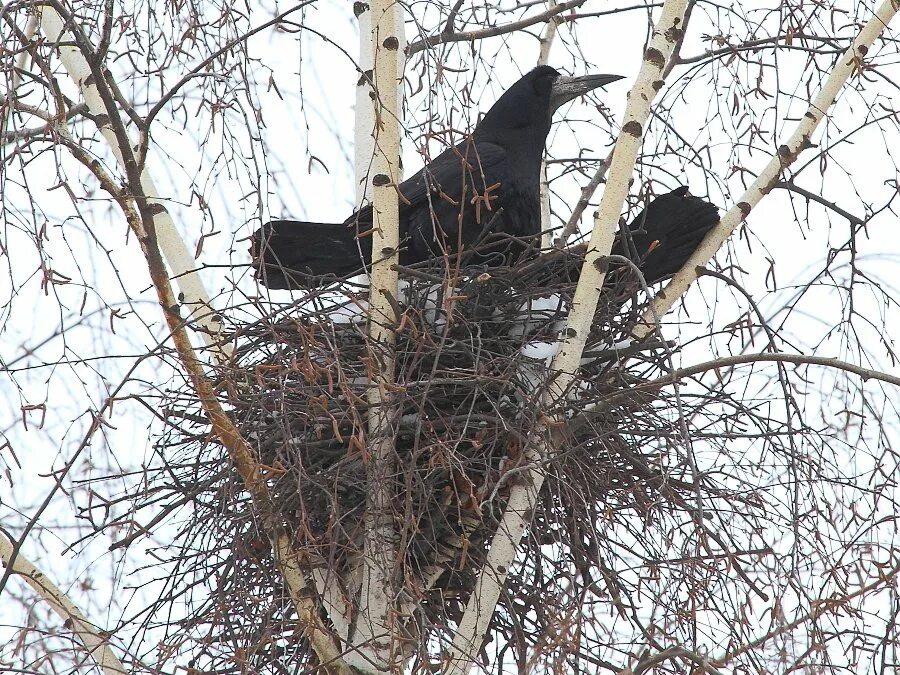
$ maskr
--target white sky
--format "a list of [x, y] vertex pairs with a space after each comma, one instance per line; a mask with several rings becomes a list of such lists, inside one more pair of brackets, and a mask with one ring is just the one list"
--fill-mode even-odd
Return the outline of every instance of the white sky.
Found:
[[[7, 407], [0, 409], [0, 429], [12, 445], [0, 451], [0, 467], [10, 471], [0, 479], [0, 525], [18, 533], [54, 484], [48, 473], [67, 462], [90, 421], [85, 409], [100, 405], [139, 356], [155, 345], [163, 328], [139, 251], [120, 216], [111, 212], [90, 180], [72, 186], [100, 201], [79, 205], [85, 226], [54, 174], [56, 161], [72, 169], [65, 158], [48, 154], [29, 163], [25, 172], [35, 203], [24, 200], [19, 175], [8, 175], [4, 201], [14, 205], [0, 234], [13, 283], [0, 272], [0, 299], [13, 298], [0, 317], [0, 360], [19, 369], [0, 385]], [[191, 99], [186, 104], [190, 114], [160, 119], [151, 169], [172, 200], [171, 210], [191, 247], [204, 232], [204, 281], [227, 304], [233, 278], [243, 293], [256, 292], [244, 268], [230, 271], [219, 265], [248, 263], [246, 237], [268, 216], [288, 216], [338, 222], [354, 207], [352, 128], [356, 73], [346, 53], [356, 54], [358, 41], [350, 3], [318, 3], [304, 13], [304, 24], [328, 36], [333, 45], [308, 31], [299, 36], [266, 31], [249, 41], [261, 123], [258, 129], [246, 103], [244, 120], [234, 113], [211, 120]], [[763, 72], [762, 87], [778, 99], [748, 98], [736, 89], [727, 70], [701, 75], [682, 88], [686, 69], [676, 70], [663, 95], [674, 104], [671, 122], [692, 145], [714, 140], [703, 161], [708, 173], [671, 156], [643, 169], [639, 177], [660, 182], [660, 192], [682, 183], [727, 209], [792, 127], [819, 81], [800, 52], [782, 51], [777, 69]], [[787, 193], [776, 190], [749, 218], [746, 236], [733, 243], [741, 280], [767, 316], [826, 258], [828, 247], [842, 244], [850, 233], [846, 219], [795, 198], [800, 225], [796, 224]], [[458, 129], [468, 128], [505, 88], [536, 63], [539, 46], [533, 36], [515, 35], [482, 42], [483, 63], [474, 66], [465, 44], [441, 51], [447, 82], [434, 97], [415, 92], [409, 100], [403, 158], [408, 174], [421, 166], [414, 147], [431, 111]], [[46, 521], [61, 524], [51, 531], [37, 526], [24, 550], [52, 570], [64, 587], [89, 577], [97, 580], [94, 590], [73, 589], [82, 607], [101, 624], [112, 624], [123, 615], [129, 586], [145, 576], [134, 571], [146, 560], [140, 550], [127, 559], [106, 552], [103, 540], [63, 550], [88, 531], [71, 517], [71, 508], [89, 503], [88, 489], [69, 485], [70, 498], [55, 499], [45, 513]], [[854, 297], [856, 337], [833, 329], [847, 309], [846, 296], [825, 286], [810, 292], [785, 321], [784, 335], [798, 351], [836, 357], [895, 372], [886, 352], [900, 326], [896, 307], [886, 307], [876, 292], [863, 289]], [[576, 38], [563, 25], [549, 63], [569, 73], [612, 72], [628, 76], [599, 95], [618, 124], [626, 95], [639, 67], [646, 22], [643, 14], [632, 13], [582, 21]], [[835, 152], [824, 180], [812, 165], [797, 181], [858, 216], [866, 216], [864, 204], [883, 204], [896, 188], [897, 170], [891, 153], [899, 146], [897, 130], [859, 132]], [[97, 437], [82, 457], [82, 474], [102, 475], [122, 464], [150, 462], [154, 437], [148, 434], [149, 414], [126, 400], [116, 406], [103, 433], [114, 450], [110, 454]], [[585, 101], [577, 101], [567, 114], [574, 123], [555, 127], [547, 144], [551, 157], [605, 156], [611, 141], [609, 125]], [[896, 216], [888, 211], [873, 219], [858, 244], [860, 270], [893, 285], [900, 253]], [[747, 303], [708, 278], [692, 290], [686, 306], [697, 327], [682, 329], [682, 341], [739, 319]], [[851, 86], [864, 88], [866, 99], [854, 92], [844, 92], [827, 127], [816, 138], [841, 136], [870, 114], [890, 109], [894, 86], [875, 78]], [[48, 248], [56, 270], [74, 282], [43, 291], [33, 274], [38, 256], [27, 232], [33, 222], [48, 222]], [[748, 103], [757, 123], [774, 134], [754, 143], [758, 151], [735, 150], [735, 137], [755, 119], [747, 113], [727, 117], [725, 132], [709, 122], [718, 109], [730, 111], [736, 99]], [[122, 395], [180, 383], [169, 368], [150, 358], [137, 366], [139, 381], [128, 385]], [[842, 425], [845, 400], [827, 396], [806, 401], [808, 413], [826, 425]], [[682, 53], [695, 56], [708, 47], [701, 37], [716, 32], [709, 16], [696, 12]], [[684, 350], [685, 364], [739, 348], [736, 338], [693, 343]], [[555, 182], [557, 211], [574, 202], [585, 178], [572, 176]], [[413, 90], [434, 83], [435, 67], [416, 58], [409, 64], [408, 81]], [[22, 348], [80, 320], [81, 306], [92, 317], [23, 360]], [[846, 382], [817, 370], [808, 390], [830, 392]], [[778, 23], [777, 2], [741, 3], [774, 11], [752, 14], [763, 27]], [[846, 458], [848, 470], [868, 470], [871, 461], [864, 453]], [[28, 412], [26, 430], [21, 408], [44, 404], [48, 409], [43, 429], [36, 429], [41, 412]], [[250, 26], [270, 18], [272, 5], [264, 3], [251, 14]], [[735, 24], [724, 29], [735, 41], [747, 36], [748, 27]], [[87, 366], [46, 366], [61, 359], [87, 359]], [[0, 625], [17, 620], [0, 602]], [[756, 78], [755, 69], [736, 69], [745, 83]], [[899, 75], [895, 56], [886, 72], [896, 82]], [[779, 290], [766, 278], [771, 257]], [[471, 84], [476, 108], [464, 99], [465, 86]], [[121, 307], [123, 318], [111, 320], [109, 306]], [[221, 86], [242, 96], [234, 78]], [[846, 283], [846, 269], [833, 278], [837, 288]], [[127, 69], [127, 59], [112, 64], [116, 74]], [[204, 215], [195, 194], [201, 194], [210, 209]], [[614, 4], [589, 2], [584, 9], [606, 8]], [[198, 150], [198, 139], [208, 137], [204, 153]], [[652, 126], [647, 148], [659, 137]], [[877, 110], [867, 109], [877, 91]], [[153, 584], [139, 592], [152, 598]], [[115, 335], [102, 330], [113, 322]], [[853, 422], [846, 439], [853, 443]]]

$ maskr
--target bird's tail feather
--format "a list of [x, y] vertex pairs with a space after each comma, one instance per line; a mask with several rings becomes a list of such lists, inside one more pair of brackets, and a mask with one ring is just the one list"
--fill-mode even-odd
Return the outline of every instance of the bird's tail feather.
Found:
[[290, 220], [272, 220], [254, 233], [251, 252], [256, 278], [269, 289], [287, 289], [308, 288], [320, 285], [323, 278], [343, 278], [361, 271], [371, 263], [371, 238], [367, 236], [358, 236], [353, 226]]

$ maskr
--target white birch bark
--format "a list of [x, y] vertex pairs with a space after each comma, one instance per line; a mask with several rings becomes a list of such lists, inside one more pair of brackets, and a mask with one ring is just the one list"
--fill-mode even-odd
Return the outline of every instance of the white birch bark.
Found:
[[549, 181], [547, 177], [546, 157], [542, 160], [540, 176], [540, 187], [541, 219], [541, 250], [549, 250], [553, 244], [553, 236], [550, 230], [551, 226], [551, 209], [550, 202]]
[[371, 97], [373, 92], [372, 86], [374, 55], [372, 44], [372, 13], [370, 3], [358, 2], [353, 5], [358, 23], [359, 46], [358, 63], [361, 70], [356, 85], [354, 139], [354, 160], [356, 195], [356, 207], [360, 206], [371, 199], [372, 190], [369, 178], [371, 166], [375, 153], [375, 108]]
[[666, 0], [646, 51], [636, 83], [629, 94], [621, 132], [615, 145], [603, 197], [596, 215], [592, 234], [565, 331], [563, 344], [551, 367], [552, 371], [561, 374], [554, 382], [560, 391], [565, 391], [574, 379], [594, 316], [606, 274], [606, 268], [601, 264], [601, 259], [610, 253], [616, 227], [627, 195], [634, 166], [641, 144], [652, 101], [663, 85], [662, 74], [676, 44], [680, 41], [681, 27], [688, 2], [684, 0]]
[[[22, 74], [25, 70], [29, 56], [28, 50], [23, 50], [16, 60], [16, 68], [9, 80], [9, 88], [6, 92], [7, 103], [0, 112], [0, 138], [4, 137], [13, 115], [14, 108], [13, 103], [17, 96], [17, 92], [22, 79]], [[24, 32], [26, 42], [30, 41], [37, 31], [39, 20], [37, 15], [32, 15], [29, 19]]]
[[[148, 202], [156, 206], [153, 222], [160, 248], [179, 289], [181, 305], [187, 310], [183, 318], [189, 319], [202, 327], [201, 335], [207, 345], [217, 343], [222, 327], [212, 306], [210, 298], [197, 272], [197, 262], [177, 230], [145, 162], [141, 175], [141, 187]], [[42, 7], [40, 11], [40, 24], [43, 32], [51, 42], [58, 43], [60, 58], [67, 72], [77, 86], [91, 114], [108, 121], [100, 126], [100, 132], [120, 166], [124, 167], [126, 150], [131, 155], [132, 149], [122, 149], [109, 121], [110, 115], [93, 80], [90, 66], [69, 32], [65, 30], [64, 22], [58, 13], [50, 7]], [[222, 347], [223, 356], [227, 357], [230, 351], [227, 345]]]
[[[541, 249], [546, 250], [551, 249], [553, 242], [553, 237], [550, 231], [551, 219], [549, 184], [547, 176], [546, 151], [541, 166], [540, 189], [541, 217]], [[555, 15], [549, 18], [540, 39], [540, 49], [537, 65], [548, 65], [549, 57], [560, 20], [558, 16]], [[548, 0], [548, 10], [552, 10], [557, 5], [556, 0]]]
[[[564, 396], [575, 376], [592, 322], [606, 273], [601, 259], [610, 253], [616, 227], [627, 192], [653, 98], [661, 87], [663, 71], [680, 37], [687, 0], [666, 0], [655, 28], [635, 85], [630, 91], [621, 133], [614, 149], [606, 188], [599, 209], [565, 331], [562, 347], [551, 365], [552, 388], [544, 395], [544, 406], [551, 421], [557, 417], [552, 411]], [[526, 446], [524, 458], [532, 467], [511, 490], [508, 505], [493, 539], [486, 560], [455, 637], [448, 673], [452, 675], [466, 675], [482, 643], [521, 539], [530, 522], [545, 476], [540, 462], [554, 453], [548, 425], [539, 425]]]
[[656, 328], [656, 318], [668, 312], [697, 278], [697, 268], [705, 266], [739, 225], [779, 179], [783, 171], [792, 164], [801, 153], [811, 145], [811, 136], [834, 102], [844, 84], [858, 70], [875, 39], [885, 30], [900, 8], [899, 0], [885, 0], [839, 60], [789, 138], [779, 146], [769, 162], [753, 183], [723, 217], [686, 262], [683, 267], [658, 294], [632, 334], [638, 339], [643, 339]]
[[[106, 632], [88, 620], [69, 598], [44, 574], [19, 551], [12, 564], [12, 573], [23, 578], [64, 622], [72, 631], [104, 675], [121, 675], [129, 672], [109, 646]], [[14, 552], [14, 544], [0, 531], [0, 558], [5, 566], [9, 564]]]
[[370, 3], [371, 18], [370, 49], [373, 55], [374, 94], [369, 105], [374, 113], [372, 132], [374, 144], [367, 181], [371, 186], [373, 208], [372, 257], [369, 311], [371, 382], [368, 393], [369, 411], [368, 423], [369, 479], [360, 596], [356, 633], [351, 636], [352, 649], [346, 657], [348, 663], [366, 673], [392, 672], [400, 669], [397, 660], [401, 650], [397, 640], [397, 547], [391, 500], [391, 483], [394, 467], [393, 408], [390, 391], [394, 370], [395, 318], [393, 304], [398, 295], [399, 205], [397, 188], [400, 178], [400, 99], [402, 78], [397, 78], [404, 47], [401, 7], [395, 0], [375, 0]]
[[324, 628], [319, 617], [319, 607], [309, 596], [306, 578], [289, 538], [284, 532], [278, 532], [274, 538], [274, 552], [277, 564], [284, 578], [287, 589], [299, 618], [306, 631], [306, 636], [323, 667], [324, 672], [330, 675], [348, 675], [352, 673], [332, 634]]
[[[360, 43], [359, 48], [358, 65], [361, 70], [356, 85], [354, 140], [354, 161], [356, 180], [356, 206], [371, 201], [372, 190], [371, 181], [372, 162], [375, 152], [375, 136], [373, 132], [375, 125], [375, 109], [371, 98], [374, 56], [371, 44], [371, 24], [372, 10], [370, 4], [359, 2], [353, 7], [357, 17]], [[396, 12], [397, 23], [396, 34], [400, 42], [400, 53], [397, 63], [397, 77], [401, 82], [404, 74], [406, 57], [404, 50], [406, 45], [403, 12]], [[404, 93], [402, 86], [396, 89], [396, 103], [393, 110], [403, 111]], [[398, 174], [398, 183], [402, 178], [402, 164]]]
[[[375, 109], [371, 98], [374, 56], [372, 42], [371, 5], [364, 2], [353, 2], [353, 10], [356, 18], [359, 41], [357, 59], [359, 70], [355, 87], [354, 160], [355, 188], [355, 206], [360, 207], [371, 200], [370, 170], [375, 151]], [[360, 592], [361, 560], [353, 560], [350, 565], [350, 571], [343, 580], [349, 596], [345, 595], [336, 575], [328, 570], [314, 569], [312, 575], [318, 596], [341, 641], [347, 643], [351, 634], [351, 617], [354, 613], [354, 599]], [[402, 22], [402, 14], [398, 13], [398, 17]]]

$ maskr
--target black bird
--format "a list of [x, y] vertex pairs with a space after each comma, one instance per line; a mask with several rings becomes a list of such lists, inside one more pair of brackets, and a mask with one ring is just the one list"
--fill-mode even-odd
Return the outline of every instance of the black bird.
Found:
[[[640, 267], [646, 283], [652, 284], [670, 277], [680, 269], [711, 228], [719, 222], [718, 209], [712, 204], [689, 193], [687, 187], [683, 186], [654, 198], [615, 240], [610, 253], [628, 258]], [[581, 244], [547, 253], [533, 265], [523, 263], [520, 267], [524, 277], [537, 286], [552, 286], [562, 282], [578, 282], [587, 245]], [[537, 269], [543, 270], [535, 278], [530, 273]], [[611, 267], [619, 267], [616, 262]]]
[[[539, 187], [541, 162], [553, 114], [561, 105], [589, 91], [623, 78], [615, 75], [564, 76], [549, 66], [538, 66], [509, 88], [495, 103], [465, 140], [441, 153], [417, 173], [398, 186], [401, 242], [400, 263], [406, 265], [476, 247], [479, 253], [467, 260], [492, 265], [508, 264], [534, 243], [541, 227]], [[367, 205], [339, 224], [274, 219], [254, 233], [252, 254], [257, 278], [270, 289], [305, 288], [360, 272], [371, 263], [372, 208]], [[650, 204], [629, 228], [635, 232], [618, 243], [614, 253], [625, 254], [642, 263], [648, 283], [674, 273], [718, 218], [715, 208], [683, 192], [673, 192]], [[695, 221], [700, 202], [713, 210]], [[673, 246], [664, 245], [671, 238]]]

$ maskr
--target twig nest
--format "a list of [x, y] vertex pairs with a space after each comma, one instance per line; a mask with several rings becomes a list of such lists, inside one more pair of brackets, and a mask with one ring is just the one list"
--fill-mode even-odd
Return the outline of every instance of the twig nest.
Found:
[[[397, 568], [407, 595], [420, 601], [423, 621], [446, 626], [454, 623], [474, 583], [489, 539], [506, 504], [510, 488], [523, 474], [524, 448], [544, 418], [541, 397], [547, 385], [547, 365], [558, 351], [577, 276], [578, 261], [556, 254], [513, 268], [463, 268], [449, 280], [425, 266], [402, 282], [391, 327], [396, 331], [394, 384], [389, 387], [394, 458], [390, 489], [393, 523], [402, 552]], [[290, 305], [259, 304], [243, 309], [257, 312], [257, 320], [233, 325], [233, 363], [217, 372], [218, 391], [267, 472], [268, 485], [280, 519], [308, 563], [342, 579], [361, 556], [370, 464], [366, 392], [373, 363], [383, 347], [368, 342], [365, 292], [339, 287], [312, 292]], [[629, 347], [631, 361], [619, 360], [616, 347], [628, 345], [629, 326], [640, 316], [641, 304], [634, 296], [639, 285], [622, 271], [611, 275], [591, 333], [585, 365], [562, 408], [568, 423], [558, 430], [557, 455], [546, 458], [547, 479], [526, 550], [512, 574], [506, 612], [525, 611], [515, 603], [547, 585], [560, 570], [547, 562], [542, 546], [554, 546], [560, 566], [576, 559], [586, 579], [603, 546], [603, 533], [594, 524], [611, 510], [634, 509], [646, 514], [678, 500], [681, 489], [667, 477], [669, 428], [662, 391], [643, 387], [659, 368], [665, 351]], [[230, 568], [226, 591], [235, 597], [258, 596], [262, 586], [281, 583], [264, 561], [271, 554], [265, 546], [247, 544], [266, 540], [258, 530], [253, 507], [215, 439], [197, 423], [190, 434], [173, 432], [162, 440], [160, 451], [204, 460], [183, 461], [180, 476], [197, 486], [206, 507], [198, 509], [188, 529], [219, 532], [218, 540], [240, 542], [223, 555]], [[188, 393], [178, 391], [169, 407], [184, 419], [202, 419], [202, 408]], [[632, 430], [658, 429], [659, 442]], [[497, 624], [500, 635], [514, 627]]]

